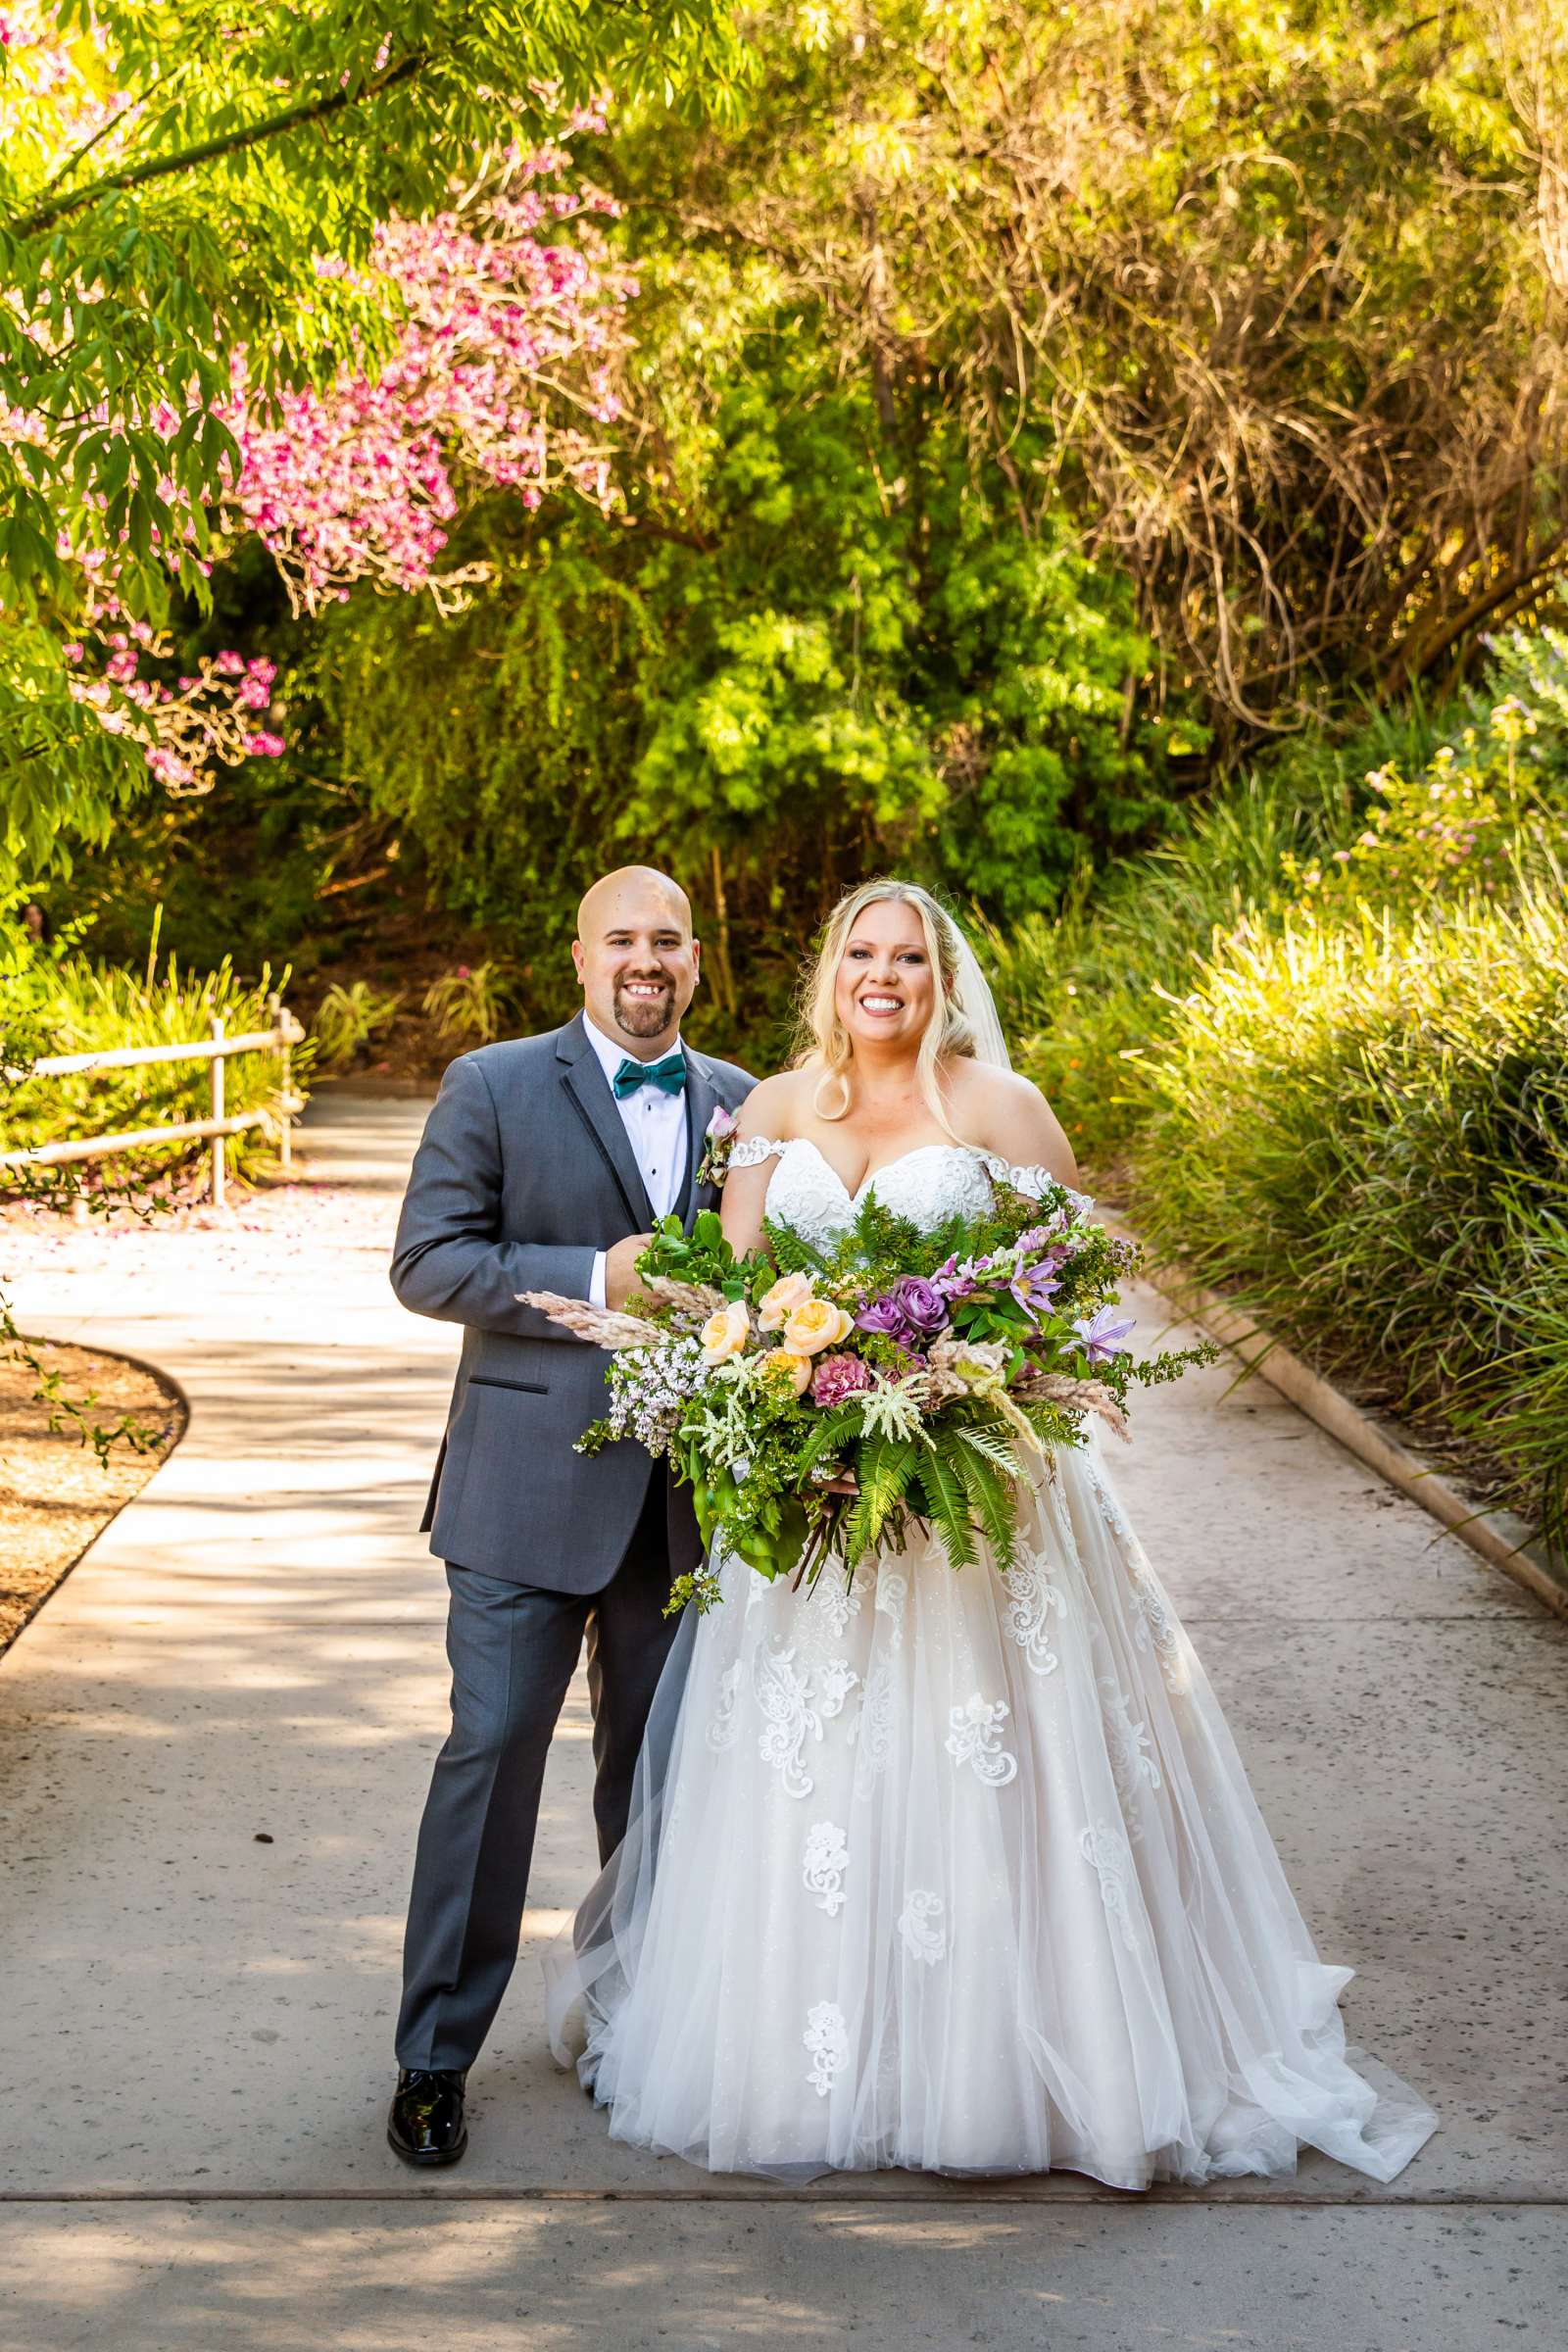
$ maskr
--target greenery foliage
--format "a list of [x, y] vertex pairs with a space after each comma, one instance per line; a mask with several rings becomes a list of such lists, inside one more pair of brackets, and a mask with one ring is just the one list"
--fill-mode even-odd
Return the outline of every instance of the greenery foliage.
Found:
[[[496, 589], [452, 621], [421, 618], [411, 658], [408, 617], [389, 605], [345, 610], [322, 629], [314, 679], [320, 716], [309, 756], [332, 758], [368, 811], [389, 817], [455, 912], [522, 949], [537, 970], [524, 1008], [546, 1018], [569, 1004], [569, 972], [535, 954], [542, 941], [568, 934], [578, 896], [594, 871], [616, 858], [652, 858], [681, 875], [698, 906], [714, 999], [729, 1033], [756, 1031], [788, 991], [805, 933], [847, 880], [876, 863], [899, 863], [1010, 918], [1051, 904], [1076, 861], [1146, 831], [1160, 811], [1158, 729], [1128, 717], [1130, 692], [1149, 661], [1125, 586], [1084, 561], [1063, 522], [1027, 535], [1003, 511], [1000, 475], [972, 476], [940, 416], [922, 449], [918, 496], [891, 513], [878, 492], [868, 396], [835, 386], [823, 352], [797, 359], [760, 335], [741, 381], [718, 403], [699, 510], [680, 538], [608, 522], [584, 507], [533, 534], [481, 516], [468, 544], [490, 556], [509, 539]], [[383, 691], [388, 665], [414, 660], [417, 681], [394, 698]]]
[[[1560, 1535], [1568, 1512], [1568, 1427], [1557, 1410], [1568, 1377], [1568, 929], [1559, 854], [1568, 833], [1568, 640], [1515, 637], [1497, 650], [1482, 690], [1421, 762], [1385, 760], [1356, 796], [1332, 766], [1312, 801], [1259, 776], [1223, 798], [1160, 858], [1124, 868], [1101, 910], [1092, 901], [1004, 947], [1003, 986], [1037, 1029], [1029, 1057], [1094, 1162], [1118, 1165], [1139, 1224], [1152, 1242], [1257, 1305], [1281, 1335], [1375, 1387], [1401, 1409], [1441, 1414], [1508, 1464], [1512, 1498]], [[1535, 680], [1535, 703], [1498, 690]]]
[[[96, 1392], [74, 1396], [67, 1391], [62, 1373], [17, 1326], [9, 1298], [0, 1291], [0, 1358], [21, 1363], [33, 1379], [32, 1401], [45, 1407], [51, 1432], [70, 1430], [106, 1464], [115, 1446], [146, 1453], [160, 1441], [157, 1433], [127, 1414], [110, 1423], [98, 1418]], [[34, 1062], [45, 1057], [48, 1041], [39, 1024], [34, 947], [24, 933], [0, 945], [0, 1137], [13, 1136], [16, 1105], [27, 1090], [35, 1089]], [[76, 1165], [25, 1165], [6, 1171], [8, 1192], [33, 1209], [56, 1213], [74, 1205], [89, 1211], [127, 1201], [146, 1214], [153, 1202], [136, 1180], [121, 1178], [87, 1193]]]
[[[231, 1037], [271, 1027], [268, 998], [289, 975], [264, 969], [255, 983], [242, 982], [227, 959], [206, 973], [183, 969], [174, 954], [138, 971], [94, 961], [68, 943], [53, 950], [12, 950], [6, 1006], [9, 1031], [32, 1040], [31, 1057], [200, 1041], [218, 1015]], [[4, 1132], [7, 1149], [24, 1149], [70, 1139], [207, 1118], [211, 1115], [209, 1063], [196, 1059], [109, 1071], [37, 1076], [26, 1068], [8, 1088]], [[208, 1148], [188, 1140], [117, 1156], [79, 1181], [88, 1192], [107, 1182], [112, 1198], [181, 1168]], [[278, 1065], [273, 1054], [258, 1052], [225, 1058], [225, 1106], [229, 1115], [255, 1107], [270, 1107], [276, 1098]], [[275, 1136], [257, 1126], [228, 1139], [229, 1166], [242, 1177], [266, 1162], [275, 1147]], [[295, 1048], [293, 1066], [297, 1083], [308, 1073], [312, 1048]]]
[[347, 984], [333, 983], [324, 994], [311, 1024], [320, 1060], [326, 1067], [341, 1068], [352, 1062], [358, 1054], [389, 1029], [403, 1002], [399, 993], [379, 991], [367, 981], [359, 979]]
[[[370, 360], [391, 350], [398, 327], [381, 276], [365, 269], [378, 221], [430, 214], [511, 149], [526, 147], [612, 84], [627, 103], [679, 91], [722, 113], [742, 63], [726, 11], [710, 0], [660, 0], [636, 9], [538, 0], [531, 5], [415, 0], [368, 11], [353, 0], [218, 14], [198, 0], [59, 0], [9, 14], [0, 72], [0, 407], [25, 426], [0, 433], [0, 598], [8, 632], [0, 673], [0, 845], [35, 861], [60, 828], [101, 839], [123, 793], [145, 781], [127, 737], [105, 733], [75, 696], [67, 647], [107, 577], [126, 613], [161, 625], [176, 592], [204, 606], [211, 516], [240, 455], [221, 413], [242, 351], [264, 404], [291, 386], [330, 384], [347, 355]], [[44, 50], [45, 70], [11, 87]]]
[[464, 1048], [493, 1042], [509, 1027], [509, 1008], [516, 1003], [517, 977], [515, 966], [504, 958], [486, 958], [474, 967], [461, 966], [437, 978], [424, 992], [421, 1010], [433, 1021], [442, 1040], [460, 1042]]

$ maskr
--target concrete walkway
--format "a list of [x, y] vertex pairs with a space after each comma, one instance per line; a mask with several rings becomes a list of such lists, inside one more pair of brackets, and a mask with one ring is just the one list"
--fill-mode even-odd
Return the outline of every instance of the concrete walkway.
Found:
[[592, 1875], [587, 1704], [578, 1687], [552, 1759], [524, 1954], [474, 2083], [469, 2160], [432, 2181], [404, 2172], [382, 2139], [404, 1899], [418, 1807], [444, 1725], [443, 1582], [416, 1528], [444, 1406], [455, 1334], [402, 1314], [385, 1285], [386, 1247], [421, 1106], [336, 1097], [312, 1106], [308, 1191], [269, 1197], [227, 1229], [56, 1236], [13, 1285], [24, 1327], [156, 1360], [190, 1396], [190, 1433], [0, 1663], [0, 1984], [7, 2058], [0, 2198], [0, 2343], [146, 2352], [246, 2348], [805, 2344], [849, 2331], [859, 2345], [1261, 2346], [1462, 2352], [1554, 2318], [1568, 2280], [1568, 2111], [1560, 2050], [1568, 1632], [1257, 1385], [1231, 1394], [1219, 1370], [1145, 1398], [1121, 1484], [1224, 1699], [1293, 1882], [1326, 1957], [1358, 1967], [1345, 2004], [1351, 2037], [1409, 2077], [1441, 2110], [1442, 2131], [1390, 2189], [1308, 2154], [1296, 2180], [1131, 2198], [1069, 2176], [991, 2187], [894, 2175], [784, 2191], [624, 2151], [543, 2047], [537, 1952]]

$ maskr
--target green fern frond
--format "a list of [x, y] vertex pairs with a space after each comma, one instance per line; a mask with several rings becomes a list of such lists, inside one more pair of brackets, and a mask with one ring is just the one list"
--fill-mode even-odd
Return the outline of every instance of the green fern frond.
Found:
[[840, 1451], [860, 1434], [861, 1422], [858, 1406], [845, 1406], [827, 1412], [815, 1423], [801, 1448], [797, 1463], [803, 1479], [818, 1462]]
[[925, 1514], [942, 1541], [954, 1569], [974, 1564], [978, 1557], [965, 1484], [948, 1449], [940, 1445], [921, 1453], [915, 1482], [926, 1503]]
[[858, 1467], [859, 1494], [851, 1512], [846, 1531], [846, 1560], [852, 1568], [873, 1546], [889, 1514], [902, 1502], [910, 1486], [916, 1458], [923, 1450], [913, 1439], [879, 1438], [868, 1441], [861, 1450]]
[[822, 1273], [828, 1264], [826, 1257], [790, 1225], [765, 1219], [764, 1229], [769, 1254], [779, 1276], [794, 1272]]
[[981, 1526], [1000, 1571], [1012, 1566], [1016, 1527], [1014, 1492], [1009, 1476], [1004, 1476], [987, 1454], [967, 1442], [972, 1432], [961, 1432], [953, 1452], [970, 1511]]
[[1012, 1441], [1005, 1430], [995, 1422], [966, 1422], [957, 1425], [955, 1433], [959, 1441], [1007, 1475], [1015, 1477], [1022, 1474], [1022, 1467]]

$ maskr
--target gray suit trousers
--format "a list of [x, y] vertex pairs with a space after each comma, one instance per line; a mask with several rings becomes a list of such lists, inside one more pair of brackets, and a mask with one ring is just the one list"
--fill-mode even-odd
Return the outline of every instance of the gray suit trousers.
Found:
[[585, 1594], [542, 1590], [449, 1564], [448, 1654], [453, 1672], [451, 1732], [438, 1756], [418, 1837], [404, 1951], [404, 1987], [395, 2048], [401, 2067], [466, 2070], [484, 2041], [515, 1964], [547, 1751], [585, 1637], [594, 1716], [595, 1812], [601, 1864], [609, 1858], [625, 1834], [635, 1768], [650, 1705], [678, 1623], [661, 1614], [668, 1595], [667, 1473], [658, 1468], [620, 1567], [603, 1591]]

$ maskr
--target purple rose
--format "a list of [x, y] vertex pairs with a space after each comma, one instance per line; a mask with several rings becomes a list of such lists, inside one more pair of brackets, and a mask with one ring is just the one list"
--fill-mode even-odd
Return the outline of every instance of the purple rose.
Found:
[[896, 1340], [904, 1339], [906, 1327], [902, 1310], [894, 1295], [889, 1293], [865, 1302], [855, 1316], [858, 1326], [868, 1333]]
[[813, 1402], [824, 1409], [836, 1406], [852, 1396], [869, 1389], [872, 1380], [868, 1368], [858, 1357], [845, 1353], [832, 1353], [819, 1358], [811, 1380], [810, 1393]]
[[947, 1302], [941, 1292], [931, 1282], [917, 1276], [906, 1276], [896, 1283], [890, 1295], [898, 1303], [906, 1324], [915, 1335], [924, 1337], [933, 1335], [945, 1327], [949, 1319]]

